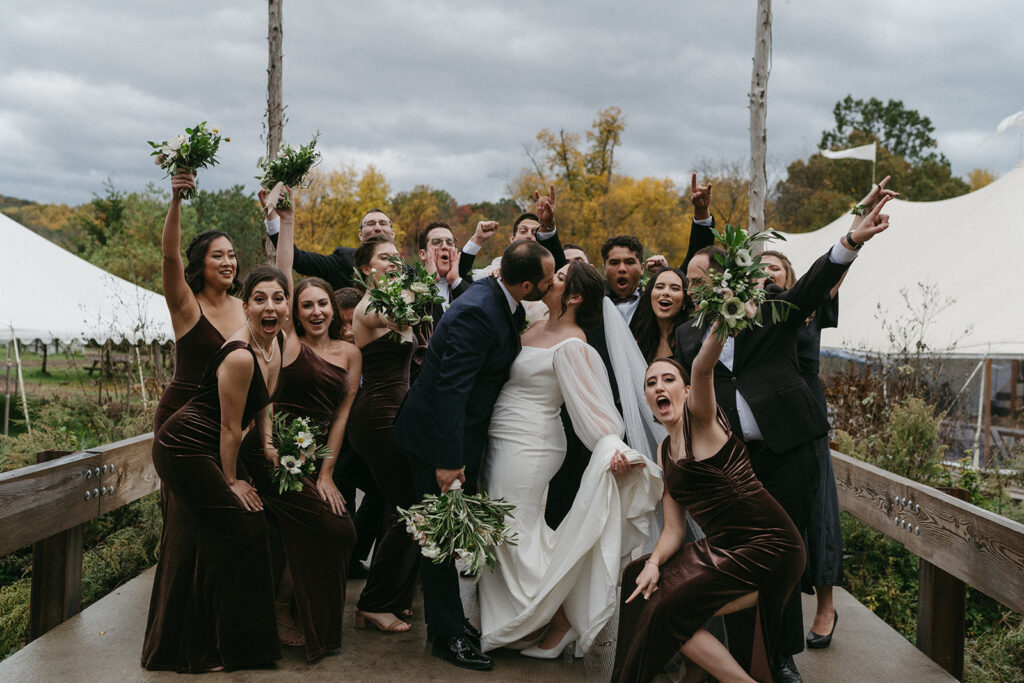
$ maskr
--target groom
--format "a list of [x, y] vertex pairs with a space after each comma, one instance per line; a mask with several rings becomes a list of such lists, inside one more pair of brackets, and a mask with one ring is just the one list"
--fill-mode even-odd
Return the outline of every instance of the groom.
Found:
[[[493, 407], [520, 347], [520, 330], [526, 318], [520, 300], [538, 301], [552, 284], [555, 262], [550, 252], [535, 241], [518, 240], [506, 248], [500, 262], [500, 277], [487, 277], [469, 287], [450, 307], [433, 332], [420, 373], [407, 395], [395, 423], [394, 438], [411, 455], [414, 483], [419, 494], [446, 492], [457, 479], [468, 492], [474, 492]], [[422, 570], [426, 619], [433, 655], [469, 669], [484, 670], [492, 668], [493, 661], [479, 650], [479, 632], [464, 617], [457, 572], [452, 560], [440, 566], [426, 560]]]

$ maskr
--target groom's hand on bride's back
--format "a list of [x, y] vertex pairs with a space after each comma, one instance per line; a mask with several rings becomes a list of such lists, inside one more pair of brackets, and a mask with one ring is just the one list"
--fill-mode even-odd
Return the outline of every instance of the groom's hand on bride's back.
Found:
[[435, 468], [436, 479], [441, 493], [446, 493], [451, 487], [454, 481], [459, 480], [461, 484], [465, 482], [465, 476], [464, 469], [449, 469]]

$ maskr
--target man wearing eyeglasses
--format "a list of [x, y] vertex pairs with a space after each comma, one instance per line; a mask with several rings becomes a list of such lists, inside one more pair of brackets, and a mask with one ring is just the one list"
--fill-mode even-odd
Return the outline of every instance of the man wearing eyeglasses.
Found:
[[[428, 273], [435, 274], [440, 295], [446, 300], [440, 307], [442, 312], [471, 284], [461, 277], [459, 270], [462, 252], [457, 249], [454, 235], [448, 224], [443, 222], [434, 222], [427, 225], [418, 235], [418, 255], [425, 265]], [[436, 320], [440, 315], [434, 315]]]
[[[294, 247], [294, 269], [303, 275], [319, 277], [326, 280], [335, 290], [353, 286], [354, 262], [354, 247], [339, 246], [331, 254], [319, 254]], [[391, 220], [381, 209], [374, 208], [365, 213], [360, 222], [359, 240], [363, 241], [373, 235], [382, 234], [394, 239], [394, 232]], [[277, 247], [277, 237], [280, 227], [280, 220], [274, 212], [265, 222], [267, 232], [273, 244]]]

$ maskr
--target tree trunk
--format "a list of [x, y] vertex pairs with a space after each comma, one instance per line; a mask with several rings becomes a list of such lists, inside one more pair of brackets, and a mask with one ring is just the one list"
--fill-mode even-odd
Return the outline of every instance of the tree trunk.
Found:
[[[750, 119], [750, 146], [749, 229], [751, 235], [766, 229], [764, 216], [766, 193], [766, 96], [771, 54], [771, 0], [758, 0], [754, 55], [751, 88], [749, 95]], [[757, 252], [763, 251], [763, 242], [757, 242]]]
[[[268, 63], [267, 128], [267, 156], [271, 159], [276, 158], [281, 145], [283, 132], [283, 99], [282, 76], [283, 65], [282, 50], [283, 35], [282, 20], [282, 0], [268, 0], [268, 37], [269, 59]], [[275, 260], [275, 248], [268, 238], [264, 235], [264, 244], [268, 263], [273, 264]]]

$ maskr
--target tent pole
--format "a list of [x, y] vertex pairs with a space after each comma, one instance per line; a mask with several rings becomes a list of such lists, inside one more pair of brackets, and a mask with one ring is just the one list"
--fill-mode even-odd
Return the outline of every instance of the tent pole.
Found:
[[[976, 470], [980, 469], [980, 458], [981, 432], [983, 427], [985, 407], [987, 391], [987, 384], [988, 374], [984, 373], [981, 380], [979, 393], [978, 412], [977, 424], [972, 446], [973, 454], [973, 466]], [[983, 365], [988, 359], [987, 356], [982, 362]]]
[[4, 414], [4, 424], [3, 433], [6, 438], [9, 434], [10, 395], [11, 358], [11, 341], [6, 344], [6, 356], [5, 360], [6, 368], [5, 391]]
[[138, 365], [138, 371], [140, 386], [140, 391], [144, 409], [148, 409], [148, 401], [145, 388], [142, 365], [141, 352], [140, 354], [138, 343], [134, 347], [134, 348]]
[[23, 411], [25, 420], [27, 432], [32, 433], [29, 416], [21, 362], [18, 342], [15, 337], [13, 343], [18, 383], [21, 394]]

